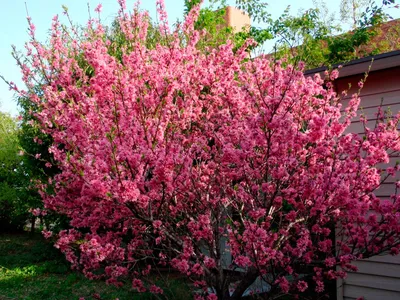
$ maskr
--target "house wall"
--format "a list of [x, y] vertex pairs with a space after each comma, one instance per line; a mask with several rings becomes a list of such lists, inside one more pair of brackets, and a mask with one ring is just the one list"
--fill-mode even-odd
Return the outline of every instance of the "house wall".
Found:
[[[400, 300], [400, 256], [381, 255], [353, 263], [359, 268], [358, 272], [349, 272], [347, 278], [342, 281], [338, 282], [338, 300], [345, 300], [356, 299], [363, 296], [365, 300]], [[373, 127], [376, 121], [376, 112], [381, 104], [383, 110], [389, 109], [394, 114], [400, 111], [400, 67], [396, 67], [370, 73], [361, 92], [361, 102], [359, 114], [364, 113], [370, 121], [369, 127]], [[336, 87], [338, 92], [348, 89], [348, 96], [343, 99], [343, 110], [347, 104], [352, 94], [358, 90], [357, 82], [365, 76], [361, 74], [356, 76], [347, 77], [336, 80]], [[383, 199], [389, 197], [394, 191], [394, 187], [393, 182], [396, 180], [392, 178], [389, 182], [377, 190], [376, 194]], [[363, 135], [364, 129], [359, 120], [355, 119], [346, 132], [354, 132]], [[389, 159], [393, 162], [400, 161], [400, 157], [394, 156]], [[349, 90], [349, 84], [351, 84], [351, 88]]]

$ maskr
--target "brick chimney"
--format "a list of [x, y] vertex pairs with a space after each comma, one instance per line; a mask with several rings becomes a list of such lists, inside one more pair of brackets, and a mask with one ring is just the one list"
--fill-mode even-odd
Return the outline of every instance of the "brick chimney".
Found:
[[244, 30], [249, 30], [251, 23], [250, 17], [244, 12], [241, 10], [237, 8], [231, 6], [227, 6], [229, 7], [226, 7], [226, 11], [225, 20], [227, 25], [232, 27], [233, 28], [233, 32], [236, 33], [242, 31], [244, 27], [246, 29]]

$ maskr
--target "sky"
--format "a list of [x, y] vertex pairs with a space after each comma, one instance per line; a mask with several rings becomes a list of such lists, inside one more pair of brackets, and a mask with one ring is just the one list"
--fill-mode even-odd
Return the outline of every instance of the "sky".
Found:
[[[2, 7], [0, 11], [0, 75], [2, 75], [9, 81], [15, 82], [19, 88], [23, 88], [20, 72], [15, 61], [11, 55], [11, 45], [15, 45], [18, 49], [23, 50], [24, 43], [28, 40], [27, 27], [27, 22], [26, 18], [28, 13], [36, 27], [36, 32], [37, 36], [40, 41], [45, 41], [51, 24], [52, 17], [58, 14], [62, 21], [67, 21], [63, 14], [62, 5], [68, 6], [68, 11], [74, 23], [85, 24], [89, 16], [88, 9], [88, 3], [94, 16], [95, 15], [93, 11], [98, 4], [102, 4], [102, 9], [101, 18], [104, 24], [109, 24], [115, 17], [118, 10], [118, 5], [117, 0], [4, 0], [0, 0]], [[313, 0], [282, 0], [278, 1], [274, 0], [267, 1], [269, 12], [273, 18], [278, 18], [289, 4], [293, 14], [297, 13], [300, 9], [306, 9], [314, 7]], [[7, 112], [14, 116], [18, 115], [18, 109], [13, 92], [9, 91], [8, 86], [0, 79], [0, 111]], [[178, 19], [182, 20], [183, 12], [183, 0], [164, 0], [168, 14], [170, 24], [172, 24]], [[141, 0], [141, 8], [148, 10], [153, 18], [156, 18], [155, 0]], [[333, 13], [337, 11], [341, 0], [330, 0], [326, 1], [329, 12]], [[389, 13], [395, 18], [400, 18], [400, 10], [395, 10]], [[133, 6], [136, 0], [126, 0], [128, 8]], [[227, 3], [233, 5], [234, 1], [232, 0]], [[208, 5], [206, 1], [203, 5]]]

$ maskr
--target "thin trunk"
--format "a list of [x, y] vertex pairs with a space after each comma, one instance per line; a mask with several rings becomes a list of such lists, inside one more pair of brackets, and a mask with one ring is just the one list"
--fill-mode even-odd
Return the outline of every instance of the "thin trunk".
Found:
[[33, 234], [34, 234], [35, 230], [35, 226], [36, 218], [35, 216], [32, 216], [31, 221], [31, 226], [30, 233]]
[[[222, 282], [218, 282], [218, 278], [217, 280], [217, 284], [218, 288], [216, 288], [216, 292], [218, 299], [225, 300], [230, 300], [231, 298], [229, 292], [229, 284], [227, 284], [227, 279], [226, 276]], [[227, 276], [229, 275], [224, 275]]]
[[258, 277], [258, 273], [257, 269], [253, 268], [248, 271], [240, 282], [237, 286], [230, 299], [241, 299], [241, 298], [243, 294], [251, 285], [257, 278]]
[[356, 13], [357, 9], [356, 1], [354, 0], [352, 1], [353, 17], [353, 28], [356, 29], [357, 27], [357, 17]]

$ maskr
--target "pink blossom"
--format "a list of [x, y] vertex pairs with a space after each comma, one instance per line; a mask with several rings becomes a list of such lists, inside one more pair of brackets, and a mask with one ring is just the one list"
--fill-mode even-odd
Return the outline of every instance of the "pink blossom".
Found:
[[[69, 220], [71, 229], [52, 234], [57, 240], [55, 246], [63, 252], [70, 263], [91, 279], [106, 278], [108, 283], [119, 285], [120, 277], [133, 278], [132, 287], [140, 292], [162, 293], [150, 280], [152, 267], [173, 268], [197, 284], [203, 293], [196, 298], [215, 297], [207, 293], [215, 288], [235, 291], [237, 287], [227, 285], [226, 273], [240, 269], [246, 279], [278, 273], [274, 291], [301, 293], [307, 289], [307, 283], [296, 276], [305, 272], [304, 265], [318, 264], [306, 274], [315, 281], [318, 293], [324, 291], [324, 280], [334, 280], [356, 270], [353, 261], [384, 252], [399, 253], [400, 230], [400, 196], [392, 194], [381, 200], [373, 193], [384, 185], [395, 190], [400, 184], [394, 182], [399, 168], [390, 156], [400, 151], [399, 114], [384, 122], [379, 112], [376, 125], [363, 118], [365, 136], [348, 133], [351, 122], [360, 115], [361, 98], [358, 93], [338, 96], [331, 81], [326, 84], [320, 76], [306, 77], [301, 70], [282, 61], [272, 62], [263, 56], [248, 60], [248, 48], [255, 43], [249, 39], [239, 50], [231, 40], [214, 49], [200, 50], [199, 43], [207, 34], [194, 29], [201, 7], [195, 6], [179, 29], [170, 29], [163, 1], [157, 1], [159, 28], [165, 42], [148, 48], [148, 37], [152, 24], [148, 15], [139, 9], [128, 12], [124, 0], [119, 0], [120, 8], [116, 21], [124, 42], [113, 40], [98, 21], [90, 20], [80, 40], [54, 17], [48, 44], [34, 40], [25, 47], [30, 64], [20, 62], [22, 77], [28, 88], [24, 95], [36, 109], [29, 122], [54, 142], [49, 149], [52, 159], [45, 167], [57, 166], [59, 172], [49, 182], [38, 187], [45, 209], [30, 210], [36, 216], [44, 216], [47, 211], [63, 215]], [[334, 69], [328, 76], [334, 81], [340, 74]], [[34, 142], [43, 143], [38, 136]]]
[[161, 220], [157, 220], [153, 222], [153, 225], [155, 229], [159, 229], [161, 227], [162, 223], [162, 221]]
[[47, 239], [51, 237], [53, 234], [53, 232], [51, 231], [43, 230], [42, 232], [43, 236]]
[[31, 212], [34, 216], [40, 216], [41, 214], [41, 209], [39, 208], [34, 208], [36, 209], [32, 209]]
[[299, 282], [298, 280], [296, 287], [297, 285], [297, 289], [301, 292], [303, 292], [308, 288], [308, 284], [304, 281], [300, 280]]
[[334, 79], [338, 78], [339, 74], [339, 71], [336, 69], [335, 69], [333, 70], [332, 70], [330, 74], [330, 79], [332, 80], [336, 80]]
[[217, 295], [213, 294], [209, 294], [207, 297], [207, 300], [218, 300], [218, 299]]
[[277, 279], [275, 283], [278, 283], [280, 288], [281, 289], [283, 293], [288, 293], [289, 291], [290, 285], [288, 280], [284, 277], [279, 277], [281, 278]]
[[100, 13], [101, 13], [102, 9], [102, 4], [98, 4], [95, 9], [95, 12]]
[[158, 294], [163, 294], [163, 290], [161, 288], [154, 285], [152, 285], [149, 290], [150, 290], [151, 293]]
[[139, 292], [145, 292], [146, 290], [146, 289], [143, 284], [143, 282], [139, 279], [133, 279], [132, 283], [132, 287], [136, 289]]

